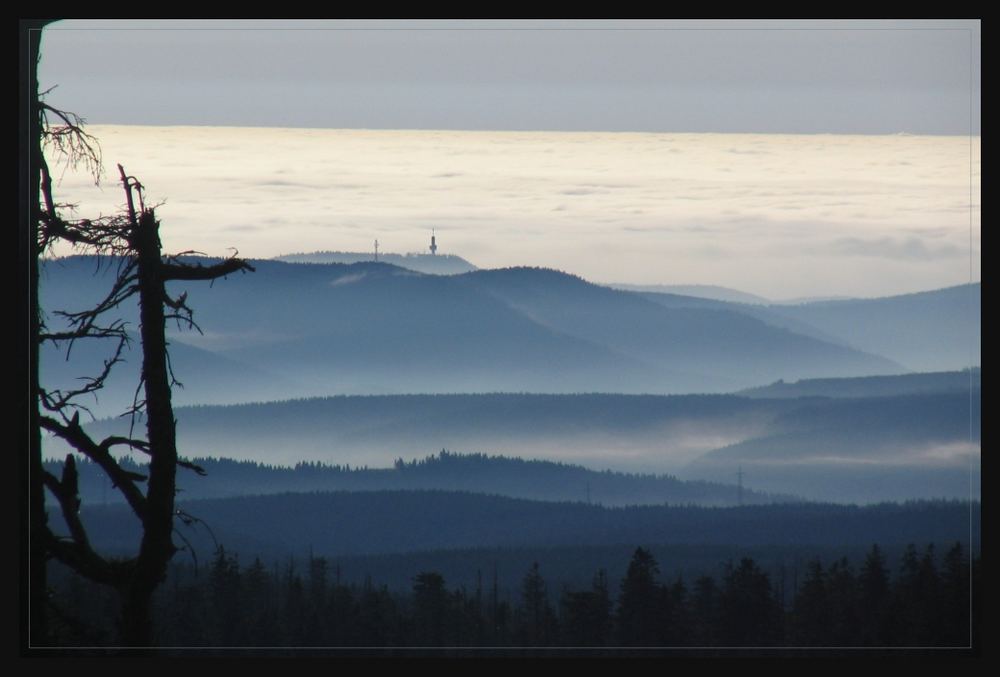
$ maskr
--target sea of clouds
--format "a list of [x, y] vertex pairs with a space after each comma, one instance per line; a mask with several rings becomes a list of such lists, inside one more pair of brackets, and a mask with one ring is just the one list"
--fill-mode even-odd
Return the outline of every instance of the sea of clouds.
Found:
[[532, 265], [559, 268], [598, 282], [725, 285], [777, 299], [815, 295], [878, 296], [947, 286], [980, 279], [980, 137], [546, 132], [421, 131], [95, 125], [88, 128], [101, 142], [106, 172], [99, 187], [86, 175], [57, 166], [57, 200], [76, 204], [81, 217], [114, 211], [124, 202], [115, 164], [121, 163], [147, 187], [146, 201], [159, 206], [164, 249], [257, 257], [320, 250], [370, 251], [376, 238], [382, 252], [425, 251], [434, 228], [441, 253], [457, 253], [481, 267]]

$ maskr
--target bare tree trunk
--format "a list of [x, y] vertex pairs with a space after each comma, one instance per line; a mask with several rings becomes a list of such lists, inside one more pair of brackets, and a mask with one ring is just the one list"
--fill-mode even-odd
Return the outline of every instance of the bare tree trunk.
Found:
[[134, 232], [134, 244], [138, 257], [141, 333], [143, 352], [142, 374], [145, 388], [148, 442], [151, 452], [144, 531], [139, 554], [132, 579], [125, 590], [123, 616], [126, 643], [130, 646], [152, 646], [150, 601], [153, 591], [165, 575], [167, 564], [175, 551], [172, 539], [177, 461], [175, 422], [172, 407], [165, 324], [164, 301], [167, 297], [161, 267], [161, 256], [157, 222], [151, 210], [140, 213]]

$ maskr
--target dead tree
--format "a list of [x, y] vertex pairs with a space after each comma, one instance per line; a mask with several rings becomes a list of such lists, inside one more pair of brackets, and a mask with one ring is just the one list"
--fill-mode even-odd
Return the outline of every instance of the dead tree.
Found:
[[[143, 204], [142, 185], [119, 165], [120, 177], [128, 205], [124, 217], [73, 223], [61, 222], [43, 232], [115, 254], [119, 265], [117, 278], [109, 294], [95, 307], [78, 313], [61, 313], [69, 321], [66, 331], [40, 334], [40, 340], [65, 341], [113, 337], [120, 341], [113, 359], [106, 361], [103, 373], [93, 378], [78, 391], [51, 393], [40, 387], [41, 404], [49, 412], [40, 416], [41, 426], [98, 465], [120, 491], [143, 527], [138, 555], [125, 561], [105, 559], [93, 549], [78, 514], [79, 504], [73, 458], [68, 456], [61, 479], [45, 472], [44, 484], [57, 500], [70, 533], [69, 538], [58, 538], [46, 527], [45, 541], [49, 553], [91, 580], [116, 587], [122, 599], [122, 639], [126, 646], [152, 646], [150, 603], [153, 591], [165, 576], [167, 564], [177, 549], [173, 541], [177, 467], [203, 471], [178, 456], [171, 391], [175, 382], [169, 362], [165, 326], [169, 318], [196, 328], [184, 293], [172, 299], [165, 285], [171, 281], [213, 280], [239, 271], [254, 270], [246, 261], [233, 257], [211, 265], [185, 263], [180, 256], [163, 256], [154, 209]], [[112, 436], [99, 441], [92, 439], [80, 424], [74, 397], [100, 388], [129, 338], [119, 320], [103, 324], [102, 319], [131, 297], [138, 297], [142, 356], [141, 387], [145, 397], [134, 402], [133, 413], [143, 413], [146, 423], [146, 440]], [[124, 470], [111, 452], [114, 447], [124, 447], [149, 456], [148, 477]]]
[[[212, 280], [253, 267], [235, 256], [210, 265], [186, 262], [182, 255], [163, 256], [154, 209], [145, 205], [141, 184], [118, 166], [127, 205], [124, 215], [72, 220], [63, 218], [53, 196], [51, 174], [42, 148], [48, 143], [72, 163], [81, 162], [99, 170], [100, 156], [93, 138], [83, 131], [81, 119], [47, 105], [37, 96], [32, 117], [33, 144], [29, 151], [29, 166], [39, 198], [30, 208], [32, 250], [30, 302], [32, 346], [29, 358], [32, 390], [38, 394], [30, 409], [29, 490], [31, 589], [29, 595], [30, 645], [46, 644], [45, 558], [54, 557], [88, 579], [118, 589], [122, 605], [121, 625], [123, 645], [135, 647], [152, 646], [151, 595], [165, 575], [167, 564], [177, 549], [173, 541], [177, 467], [203, 471], [178, 456], [170, 389], [176, 384], [170, 365], [164, 324], [171, 319], [197, 329], [184, 292], [173, 299], [165, 287], [169, 281]], [[80, 501], [74, 456], [68, 455], [59, 478], [42, 467], [40, 433], [42, 429], [60, 438], [103, 470], [141, 522], [142, 536], [137, 555], [127, 560], [105, 558], [93, 548], [79, 515]], [[94, 307], [78, 312], [58, 312], [66, 325], [51, 332], [42, 320], [37, 297], [37, 268], [39, 255], [57, 241], [69, 242], [90, 253], [104, 254], [119, 268], [109, 294]], [[93, 440], [80, 424], [80, 397], [100, 390], [131, 339], [124, 322], [114, 317], [117, 308], [133, 297], [138, 299], [142, 358], [141, 381], [131, 412], [145, 417], [146, 439], [115, 436]], [[46, 390], [38, 380], [38, 345], [47, 341], [62, 345], [91, 339], [112, 339], [117, 345], [101, 371], [75, 390]], [[117, 447], [134, 450], [149, 457], [148, 476], [126, 471], [112, 453]], [[48, 525], [44, 500], [45, 488], [55, 497], [70, 534], [58, 537]]]
[[[21, 139], [21, 152], [26, 164], [24, 194], [30, 196], [22, 210], [26, 233], [29, 321], [29, 391], [35, 394], [28, 407], [29, 437], [26, 482], [28, 498], [29, 544], [26, 555], [29, 578], [27, 647], [48, 644], [46, 560], [53, 556], [90, 580], [117, 588], [122, 601], [122, 642], [128, 646], [151, 646], [150, 602], [152, 593], [165, 574], [167, 564], [177, 549], [173, 542], [177, 467], [201, 470], [178, 456], [170, 388], [176, 383], [170, 365], [164, 326], [169, 318], [196, 328], [184, 292], [172, 299], [165, 285], [171, 281], [213, 280], [235, 272], [254, 270], [246, 261], [233, 257], [207, 266], [162, 254], [154, 209], [144, 204], [141, 184], [118, 166], [127, 204], [125, 214], [89, 219], [67, 219], [53, 195], [52, 178], [44, 153], [46, 146], [71, 165], [81, 164], [98, 175], [102, 163], [96, 140], [84, 131], [81, 118], [48, 105], [38, 87], [37, 68], [44, 20], [22, 27], [22, 50], [28, 66], [27, 92], [32, 106]], [[141, 522], [142, 537], [136, 556], [126, 559], [105, 558], [93, 548], [81, 518], [75, 459], [68, 455], [59, 478], [43, 469], [41, 448], [41, 430], [56, 435], [101, 468]], [[106, 255], [119, 268], [110, 292], [96, 306], [79, 312], [61, 312], [65, 325], [50, 331], [44, 322], [38, 300], [39, 260], [46, 249], [58, 241], [69, 242], [86, 252]], [[116, 308], [132, 298], [139, 301], [142, 360], [141, 381], [131, 413], [145, 416], [145, 439], [113, 436], [94, 440], [80, 425], [81, 396], [99, 392], [131, 339], [124, 322], [114, 317]], [[115, 346], [101, 371], [75, 389], [48, 391], [39, 382], [39, 345], [45, 342], [71, 346], [75, 341], [110, 339]], [[125, 470], [112, 452], [123, 448], [147, 454], [150, 461], [147, 476]], [[65, 536], [54, 534], [47, 520], [45, 490], [57, 500], [69, 533]]]

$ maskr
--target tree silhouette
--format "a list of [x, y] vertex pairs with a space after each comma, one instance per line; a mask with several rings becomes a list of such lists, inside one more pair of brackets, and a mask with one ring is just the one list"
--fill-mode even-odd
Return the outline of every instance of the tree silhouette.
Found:
[[546, 584], [540, 573], [539, 563], [534, 562], [522, 581], [521, 591], [522, 607], [522, 620], [521, 625], [522, 633], [522, 642], [527, 646], [542, 646], [548, 644], [555, 635], [555, 616], [548, 600]]
[[241, 627], [245, 613], [242, 607], [241, 576], [238, 560], [225, 552], [224, 548], [219, 547], [209, 573], [209, 596], [212, 624], [212, 630], [220, 646], [232, 646], [237, 644], [242, 629]]
[[414, 580], [413, 592], [414, 639], [418, 646], [441, 646], [445, 645], [447, 617], [449, 608], [449, 601], [443, 577], [438, 572], [424, 572], [417, 575]]
[[828, 577], [819, 560], [814, 560], [808, 564], [806, 577], [801, 587], [796, 591], [793, 614], [795, 631], [795, 643], [806, 646], [822, 646], [830, 642], [831, 615]]
[[[83, 130], [83, 119], [48, 105], [38, 90], [37, 73], [33, 70], [32, 144], [30, 171], [39, 198], [31, 205], [32, 262], [31, 316], [32, 348], [30, 368], [33, 389], [30, 492], [32, 574], [31, 611], [41, 617], [32, 622], [33, 643], [45, 643], [44, 591], [35, 588], [45, 581], [44, 562], [47, 556], [55, 557], [88, 579], [117, 588], [122, 601], [122, 643], [132, 647], [152, 646], [151, 595], [165, 575], [167, 563], [178, 549], [173, 542], [177, 467], [201, 470], [178, 456], [170, 390], [176, 382], [170, 365], [165, 329], [168, 318], [196, 329], [186, 292], [173, 297], [167, 291], [168, 281], [212, 280], [239, 271], [254, 270], [246, 261], [233, 257], [211, 265], [192, 264], [180, 256], [163, 256], [154, 208], [145, 204], [142, 184], [118, 165], [127, 206], [124, 213], [106, 217], [67, 219], [53, 194], [51, 174], [43, 151], [47, 146], [68, 162], [100, 171], [100, 155], [95, 140]], [[41, 428], [58, 437], [101, 468], [141, 522], [142, 536], [137, 556], [127, 559], [110, 559], [95, 552], [79, 514], [80, 503], [75, 460], [68, 455], [59, 478], [41, 466]], [[91, 438], [80, 423], [80, 397], [100, 390], [131, 339], [124, 322], [114, 315], [122, 303], [138, 298], [142, 360], [141, 381], [131, 413], [145, 418], [146, 438], [111, 436], [99, 441]], [[50, 330], [42, 320], [37, 294], [39, 256], [60, 240], [87, 252], [108, 256], [109, 265], [118, 266], [110, 292], [97, 305], [83, 310], [57, 312], [65, 325]], [[47, 390], [38, 379], [38, 345], [43, 342], [72, 346], [75, 341], [110, 339], [117, 345], [101, 372], [73, 391]], [[112, 453], [117, 447], [137, 451], [150, 457], [147, 476], [125, 469]], [[69, 534], [64, 538], [51, 531], [45, 512], [43, 486], [56, 498]], [[29, 54], [37, 68], [39, 34]]]
[[611, 605], [606, 572], [602, 569], [595, 575], [591, 590], [579, 591], [564, 591], [560, 601], [561, 613], [561, 628], [563, 635], [563, 641], [566, 646], [597, 647], [606, 645], [610, 639], [611, 621]]
[[688, 590], [682, 579], [678, 577], [672, 585], [663, 587], [665, 632], [666, 643], [671, 646], [688, 646], [692, 644], [694, 634], [692, 630], [693, 621], [688, 596]]
[[971, 644], [970, 627], [970, 565], [961, 544], [957, 542], [945, 553], [942, 568], [944, 636], [944, 644], [951, 646], [967, 646]]
[[858, 581], [847, 559], [841, 557], [831, 565], [827, 573], [827, 599], [829, 606], [830, 627], [829, 632], [829, 644], [836, 646], [857, 646], [860, 642], [859, 621], [863, 615], [859, 605]]
[[865, 611], [860, 620], [861, 643], [866, 646], [885, 646], [890, 640], [886, 628], [888, 621], [890, 590], [889, 574], [881, 550], [877, 545], [873, 545], [862, 566], [858, 579], [860, 605]]
[[729, 646], [774, 646], [780, 643], [780, 612], [774, 600], [769, 578], [751, 558], [743, 558], [738, 566], [729, 565], [720, 599], [720, 627], [722, 643]]
[[922, 557], [918, 555], [915, 545], [909, 544], [904, 552], [892, 597], [891, 612], [896, 619], [894, 624], [895, 634], [892, 638], [892, 644], [902, 646], [926, 646], [939, 645], [943, 630], [941, 582], [935, 566], [933, 545], [927, 546]]
[[635, 550], [621, 585], [617, 615], [617, 630], [619, 643], [623, 646], [656, 646], [662, 643], [661, 613], [664, 597], [656, 580], [659, 570], [658, 564], [650, 551], [640, 547]]
[[720, 592], [713, 578], [704, 574], [695, 580], [691, 602], [691, 609], [693, 620], [691, 631], [691, 645], [696, 646], [712, 646], [718, 643], [718, 631], [720, 608]]

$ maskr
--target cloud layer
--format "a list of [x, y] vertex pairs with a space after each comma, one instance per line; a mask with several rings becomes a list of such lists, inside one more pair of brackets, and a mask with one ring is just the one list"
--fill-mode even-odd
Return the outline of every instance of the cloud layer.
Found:
[[[459, 253], [480, 266], [537, 265], [557, 267], [597, 281], [674, 284], [717, 283], [776, 298], [837, 293], [870, 296], [944, 286], [979, 278], [980, 240], [979, 138], [892, 136], [399, 131], [186, 127], [95, 126], [109, 168], [119, 161], [149, 187], [148, 201], [159, 202], [165, 248], [223, 254], [235, 246], [243, 256], [260, 257], [320, 249], [369, 251], [377, 238], [382, 252], [424, 251], [435, 228], [441, 253]], [[96, 189], [86, 177], [67, 172], [56, 190], [60, 200], [78, 203], [81, 215], [114, 211], [123, 198], [112, 179]]]

